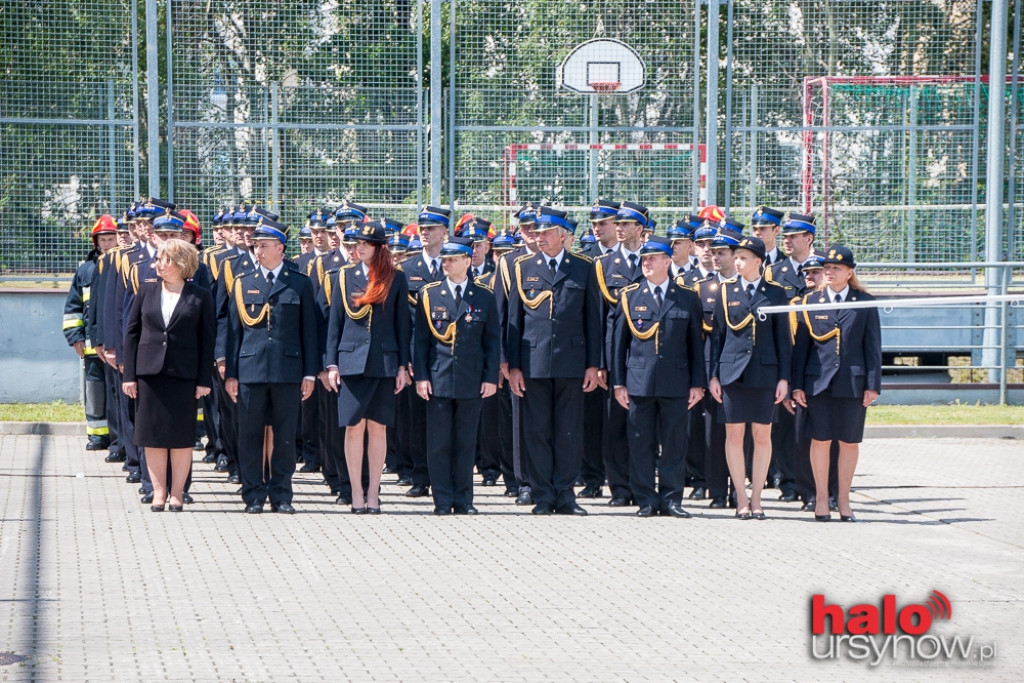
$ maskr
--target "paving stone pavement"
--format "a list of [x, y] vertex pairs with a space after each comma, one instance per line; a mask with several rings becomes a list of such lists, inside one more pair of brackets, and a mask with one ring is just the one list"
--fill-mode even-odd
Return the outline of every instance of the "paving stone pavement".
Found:
[[[430, 499], [409, 499], [386, 475], [381, 517], [353, 516], [333, 503], [316, 475], [297, 475], [296, 516], [242, 514], [242, 503], [211, 465], [195, 462], [192, 505], [182, 514], [151, 514], [117, 466], [85, 450], [82, 437], [0, 436], [0, 650], [23, 661], [0, 654], [0, 680], [174, 680], [661, 681], [676, 680], [1020, 680], [1024, 674], [1024, 442], [1018, 440], [871, 439], [864, 443], [853, 502], [861, 524], [821, 524], [767, 492], [767, 522], [744, 521], [684, 500], [694, 519], [639, 519], [599, 501], [581, 501], [591, 516], [536, 518], [502, 497], [503, 487], [475, 489], [479, 517], [433, 517]], [[858, 603], [881, 604], [884, 593], [896, 594], [899, 606], [922, 602], [936, 589], [952, 601], [952, 619], [935, 622], [929, 634], [970, 636], [997, 649], [984, 667], [890, 657], [873, 670], [866, 662], [812, 657], [810, 602], [815, 592], [846, 608]]]

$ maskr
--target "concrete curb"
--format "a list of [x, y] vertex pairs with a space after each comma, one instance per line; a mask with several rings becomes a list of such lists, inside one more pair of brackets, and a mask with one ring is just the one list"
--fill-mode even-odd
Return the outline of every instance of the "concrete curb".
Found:
[[[999, 438], [1024, 439], [1024, 425], [870, 425], [865, 427], [865, 438], [960, 438], [964, 439]], [[13, 422], [0, 422], [0, 435], [40, 435], [63, 436], [81, 436], [85, 438], [85, 422], [53, 423]]]

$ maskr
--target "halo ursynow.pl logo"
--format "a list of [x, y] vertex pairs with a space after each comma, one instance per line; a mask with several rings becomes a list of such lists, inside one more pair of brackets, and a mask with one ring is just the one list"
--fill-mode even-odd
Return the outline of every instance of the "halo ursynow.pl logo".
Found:
[[857, 661], [868, 661], [873, 668], [889, 657], [894, 664], [930, 665], [939, 663], [966, 666], [989, 666], [996, 653], [995, 643], [977, 643], [975, 636], [929, 634], [934, 622], [951, 620], [953, 612], [950, 599], [935, 589], [923, 603], [910, 603], [898, 608], [895, 594], [884, 595], [880, 605], [864, 603], [851, 606], [847, 611], [837, 604], [827, 604], [824, 594], [813, 594], [811, 601], [811, 654], [813, 659], [822, 660], [847, 658]]

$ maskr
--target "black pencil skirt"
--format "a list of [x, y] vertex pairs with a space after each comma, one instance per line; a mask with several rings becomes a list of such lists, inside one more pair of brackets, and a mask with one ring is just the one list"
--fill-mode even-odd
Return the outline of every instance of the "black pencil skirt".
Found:
[[848, 443], [862, 443], [867, 410], [861, 397], [834, 397], [828, 389], [819, 394], [814, 396], [807, 396], [809, 433], [812, 439], [820, 441], [828, 441], [837, 440]]
[[746, 387], [738, 381], [722, 387], [723, 398], [722, 410], [718, 411], [718, 422], [723, 423], [749, 423], [772, 424], [775, 414], [776, 406], [774, 402], [775, 388]]
[[394, 393], [395, 379], [391, 377], [343, 376], [338, 399], [339, 425], [344, 427], [357, 425], [361, 420], [366, 419], [391, 427], [395, 421], [396, 397]]
[[138, 376], [138, 395], [135, 416], [135, 430], [134, 443], [140, 447], [169, 448], [190, 448], [194, 445], [197, 415], [196, 380], [175, 378], [163, 375]]

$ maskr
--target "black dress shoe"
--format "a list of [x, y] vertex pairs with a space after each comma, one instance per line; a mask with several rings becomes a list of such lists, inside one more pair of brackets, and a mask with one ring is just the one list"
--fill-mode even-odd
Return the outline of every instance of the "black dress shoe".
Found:
[[356, 508], [354, 505], [351, 509], [351, 514], [363, 515], [368, 514], [368, 508], [365, 506]]
[[234, 493], [237, 495], [240, 495], [245, 487], [241, 486], [237, 489], [236, 489]]
[[284, 502], [277, 504], [271, 503], [271, 508], [272, 512], [284, 514], [295, 514], [296, 510], [291, 504]]
[[220, 455], [215, 466], [214, 471], [219, 472], [225, 472], [229, 470], [229, 466], [228, 461], [226, 456]]
[[138, 490], [139, 495], [140, 494], [144, 494], [147, 493], [145, 486], [140, 486]]
[[839, 510], [837, 501], [836, 501], [835, 497], [829, 496], [829, 511], [837, 511]]
[[784, 492], [779, 496], [779, 500], [783, 502], [795, 502], [800, 498], [796, 492]]
[[[165, 509], [165, 505], [151, 505], [150, 510], [153, 512], [163, 512]], [[173, 506], [171, 506], [173, 511]]]
[[560, 515], [564, 515], [587, 516], [587, 511], [574, 502], [562, 505], [556, 508], [555, 513]]
[[851, 515], [840, 515], [840, 521], [843, 522], [854, 523], [859, 522], [852, 513]]
[[491, 487], [496, 485], [496, 479], [494, 478], [484, 478], [482, 482], [482, 485], [486, 487]]
[[240, 484], [240, 477], [237, 473], [233, 473], [227, 477], [226, 482], [230, 484]]
[[381, 515], [381, 507], [369, 507], [369, 506], [365, 508], [368, 515]]
[[686, 511], [679, 503], [671, 503], [659, 511], [662, 516], [668, 516], [676, 518], [690, 518], [691, 514]]
[[656, 513], [652, 506], [643, 506], [636, 512], [636, 516], [639, 517], [646, 518], [653, 517]]
[[129, 470], [128, 466], [125, 459], [125, 461], [122, 461], [122, 466], [121, 471], [126, 472]]
[[802, 504], [800, 511], [813, 511], [816, 506], [815, 500], [811, 499]]
[[412, 479], [409, 475], [404, 477], [399, 477], [396, 482], [397, 485], [412, 485], [413, 483]]
[[408, 497], [424, 497], [429, 495], [429, 486], [425, 485], [414, 485], [405, 495]]
[[170, 512], [183, 512], [183, 508], [184, 509], [182, 505], [174, 505], [168, 504], [168, 508]]
[[831, 522], [831, 514], [819, 515], [815, 514], [814, 517], [815, 521], [820, 522]]
[[188, 492], [184, 492], [182, 498], [182, 502], [185, 504], [190, 504], [194, 503], [194, 499], [192, 497]]
[[747, 507], [745, 512], [738, 510], [734, 513], [736, 518], [742, 520], [748, 520], [752, 519], [752, 514]]
[[197, 452], [205, 450], [205, 446], [201, 440], [197, 439], [194, 444], [193, 451]]
[[594, 499], [603, 497], [602, 486], [588, 485], [581, 490], [577, 495], [578, 498]]
[[298, 471], [301, 473], [314, 473], [319, 470], [319, 466], [312, 463], [305, 463]]
[[714, 497], [711, 501], [708, 508], [717, 509], [722, 509], [726, 508], [726, 499], [723, 497]]
[[780, 487], [781, 481], [780, 477], [769, 478], [765, 485], [765, 488], [776, 488], [776, 489]]
[[577, 487], [585, 486], [586, 484], [582, 477], [577, 477], [574, 483], [574, 486]]
[[110, 463], [120, 462], [124, 462], [126, 458], [123, 453], [111, 452], [104, 459], [105, 462]]
[[631, 502], [630, 498], [625, 497], [621, 496], [614, 496], [609, 500], [608, 505], [611, 507], [624, 507], [629, 506]]
[[435, 515], [439, 516], [448, 515], [452, 515], [452, 508], [439, 507], [435, 507], [433, 511]]
[[[532, 505], [534, 501], [533, 502], [532, 491], [528, 490], [522, 490], [519, 492], [515, 502], [517, 506], [518, 505]], [[551, 514], [549, 512], [542, 514]]]
[[109, 442], [101, 441], [93, 441], [91, 440], [87, 442], [86, 449], [88, 451], [94, 451], [107, 450], [109, 446]]
[[263, 504], [261, 503], [248, 504], [244, 511], [249, 514], [258, 514], [262, 513], [263, 509]]
[[150, 492], [146, 492], [141, 496], [140, 502], [144, 504], [151, 504], [154, 498], [154, 494], [151, 490]]
[[480, 512], [474, 506], [470, 505], [466, 506], [455, 506], [453, 510], [454, 514], [459, 515], [476, 515]]
[[351, 497], [343, 494], [339, 494], [334, 502], [339, 505], [351, 505], [352, 502]]
[[382, 470], [382, 474], [392, 474], [397, 473], [397, 469], [393, 468], [389, 466], [385, 466]]
[[211, 452], [207, 452], [207, 453], [202, 459], [202, 463], [212, 463], [216, 462], [217, 457], [216, 453]]
[[131, 472], [127, 475], [126, 480], [127, 483], [137, 483], [141, 482], [141, 472], [135, 471], [136, 472]]
[[518, 495], [518, 490], [509, 488], [504, 491], [504, 497], [512, 498], [516, 498]]
[[697, 500], [699, 499], [703, 499], [707, 497], [707, 491], [705, 487], [698, 486], [694, 488], [690, 495], [687, 498]]
[[550, 515], [554, 513], [553, 507], [549, 504], [537, 504], [531, 511], [532, 514], [537, 515]]

